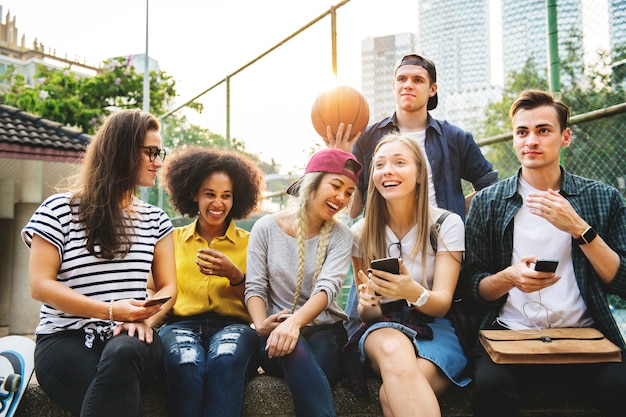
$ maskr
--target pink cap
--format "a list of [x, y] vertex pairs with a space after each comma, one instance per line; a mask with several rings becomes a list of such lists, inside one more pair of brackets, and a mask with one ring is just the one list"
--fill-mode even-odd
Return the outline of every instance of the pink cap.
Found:
[[[309, 161], [304, 173], [319, 172], [342, 174], [350, 178], [357, 184], [359, 176], [362, 170], [362, 166], [352, 154], [336, 148], [326, 148], [314, 154]], [[287, 189], [287, 193], [297, 197], [300, 185], [302, 181], [302, 177], [296, 181]], [[354, 161], [354, 167], [358, 167], [355, 173], [345, 167], [349, 160]]]

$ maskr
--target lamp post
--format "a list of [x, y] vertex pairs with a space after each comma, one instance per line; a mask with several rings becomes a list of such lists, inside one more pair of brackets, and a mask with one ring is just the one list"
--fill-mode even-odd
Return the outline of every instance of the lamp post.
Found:
[[[149, 40], [148, 30], [149, 26], [149, 0], [146, 0], [146, 12], [145, 35], [145, 47], [144, 66], [143, 89], [143, 110], [149, 113], [150, 109], [150, 89], [149, 66], [148, 40]], [[148, 188], [144, 187], [140, 187], [140, 192], [141, 200], [148, 202]]]

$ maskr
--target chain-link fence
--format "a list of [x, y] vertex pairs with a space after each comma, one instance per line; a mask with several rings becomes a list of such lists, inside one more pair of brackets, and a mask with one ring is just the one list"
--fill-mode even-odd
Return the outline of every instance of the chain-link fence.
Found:
[[[418, 0], [406, 9], [397, 7], [407, 2], [354, 0], [337, 3], [335, 25], [331, 23], [331, 13], [327, 13], [296, 36], [285, 35], [283, 42], [242, 71], [227, 77], [228, 83], [218, 84], [196, 100], [207, 109], [198, 122], [221, 134], [223, 125], [229, 135], [245, 141], [248, 151], [258, 153], [265, 159], [274, 158], [290, 171], [301, 172], [309, 155], [323, 144], [310, 123], [310, 109], [316, 94], [335, 84], [351, 85], [362, 91], [370, 105], [372, 123], [393, 113], [395, 105], [391, 84], [395, 67], [401, 56], [410, 53], [422, 54], [432, 59], [437, 67], [439, 106], [431, 113], [434, 117], [447, 120], [472, 132], [488, 158], [503, 178], [514, 174], [519, 165], [508, 136], [511, 130], [507, 117], [509, 106], [521, 90], [532, 88], [558, 90], [573, 111], [573, 140], [571, 146], [563, 151], [562, 164], [569, 172], [603, 181], [616, 187], [626, 196], [626, 140], [623, 135], [626, 130], [626, 0]], [[381, 33], [378, 29], [386, 23], [410, 19], [414, 29]], [[626, 329], [625, 302], [612, 298], [622, 327]], [[334, 51], [337, 58], [337, 74], [332, 74]], [[253, 60], [256, 54], [250, 51], [241, 57]], [[340, 296], [340, 303], [345, 302], [345, 289]], [[548, 38], [548, 33], [556, 33], [556, 38]]]

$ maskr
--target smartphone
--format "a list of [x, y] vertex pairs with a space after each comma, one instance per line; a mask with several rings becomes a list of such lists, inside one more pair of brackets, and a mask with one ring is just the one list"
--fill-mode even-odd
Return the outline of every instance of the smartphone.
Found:
[[151, 306], [159, 304], [163, 304], [172, 298], [170, 297], [172, 296], [165, 296], [161, 297], [151, 298], [145, 300], [143, 305], [144, 307]]
[[559, 261], [558, 259], [540, 258], [536, 262], [534, 270], [544, 272], [550, 272], [554, 273], [556, 271]]
[[[385, 258], [374, 260], [370, 263], [370, 268], [379, 270], [395, 274], [400, 274], [399, 262], [398, 258], [389, 257], [391, 258]], [[376, 297], [381, 295], [379, 293], [375, 292]]]
[[280, 322], [284, 321], [293, 314], [285, 313], [284, 314], [280, 314], [278, 317], [278, 321]]
[[376, 269], [395, 274], [400, 274], [399, 262], [399, 258], [384, 258], [382, 259], [373, 260], [370, 265], [370, 269]]

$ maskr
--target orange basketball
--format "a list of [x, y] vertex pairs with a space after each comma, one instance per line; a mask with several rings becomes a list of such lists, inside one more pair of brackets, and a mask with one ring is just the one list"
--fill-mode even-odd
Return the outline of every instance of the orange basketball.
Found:
[[311, 112], [311, 119], [314, 127], [317, 133], [324, 138], [328, 137], [326, 131], [328, 125], [332, 127], [333, 137], [337, 134], [338, 127], [340, 123], [345, 123], [344, 132], [348, 124], [352, 124], [351, 137], [362, 131], [363, 133], [369, 122], [369, 107], [363, 95], [354, 88], [346, 86], [338, 86], [318, 95], [313, 104]]

